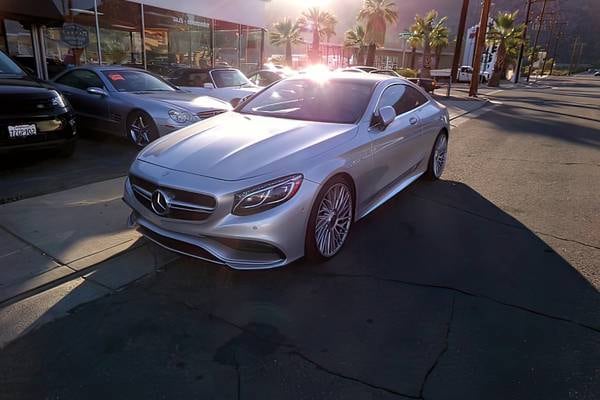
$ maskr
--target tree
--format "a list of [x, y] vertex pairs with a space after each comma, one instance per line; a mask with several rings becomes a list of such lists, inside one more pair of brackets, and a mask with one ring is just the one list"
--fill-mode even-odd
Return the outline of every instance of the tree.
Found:
[[439, 68], [442, 50], [449, 45], [449, 35], [450, 35], [448, 27], [443, 23], [435, 26], [431, 34], [430, 40], [430, 44], [434, 51], [435, 57], [435, 61], [434, 70]]
[[365, 0], [363, 6], [360, 10], [357, 19], [366, 23], [365, 38], [368, 48], [366, 64], [373, 67], [375, 61], [375, 55], [376, 47], [384, 44], [387, 24], [393, 24], [397, 22], [398, 16], [395, 3], [390, 0]]
[[411, 69], [415, 70], [416, 64], [416, 52], [417, 48], [421, 45], [422, 41], [422, 37], [419, 32], [411, 31], [410, 35], [407, 40], [407, 44], [412, 47], [411, 48]]
[[362, 25], [356, 25], [354, 28], [346, 31], [345, 34], [344, 47], [354, 48], [354, 54], [357, 65], [364, 65], [365, 37], [365, 31]]
[[415, 21], [411, 30], [418, 33], [422, 39], [423, 55], [423, 59], [421, 73], [422, 78], [431, 78], [431, 42], [432, 34], [443, 27], [446, 21], [447, 17], [444, 17], [438, 20], [438, 12], [435, 10], [431, 10], [423, 17], [417, 14], [415, 17]]
[[292, 67], [292, 45], [297, 44], [302, 42], [300, 26], [298, 22], [292, 22], [289, 18], [285, 18], [281, 21], [277, 22], [273, 25], [273, 29], [269, 33], [270, 43], [274, 46], [285, 46], [285, 64]]
[[525, 28], [525, 24], [516, 24], [516, 19], [518, 11], [511, 12], [499, 12], [493, 19], [493, 24], [488, 35], [488, 40], [498, 44], [496, 59], [492, 75], [487, 86], [497, 87], [502, 77], [505, 70], [505, 65], [507, 60], [515, 47], [520, 45], [522, 40], [523, 32]]
[[335, 35], [335, 26], [337, 23], [337, 19], [329, 12], [320, 10], [318, 7], [313, 7], [303, 12], [298, 22], [302, 30], [312, 32], [312, 61], [315, 63], [321, 63], [320, 44], [321, 39], [330, 37]]

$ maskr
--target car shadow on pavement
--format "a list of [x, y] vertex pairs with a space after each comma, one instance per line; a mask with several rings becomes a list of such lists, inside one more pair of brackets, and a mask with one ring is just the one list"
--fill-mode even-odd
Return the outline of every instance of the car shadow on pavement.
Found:
[[418, 182], [356, 224], [343, 251], [330, 261], [318, 265], [304, 259], [284, 268], [262, 271], [236, 271], [189, 259], [179, 259], [154, 279], [81, 307], [68, 317], [53, 322], [8, 345], [0, 354], [0, 373], [6, 398], [40, 397], [81, 398], [246, 398], [277, 399], [287, 398], [448, 399], [568, 398], [571, 392], [590, 399], [600, 388], [596, 361], [600, 352], [600, 299], [597, 290], [532, 231], [465, 184], [449, 181]]

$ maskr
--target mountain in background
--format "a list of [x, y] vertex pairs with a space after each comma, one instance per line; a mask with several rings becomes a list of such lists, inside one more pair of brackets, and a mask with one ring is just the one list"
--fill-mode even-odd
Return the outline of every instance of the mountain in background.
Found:
[[[547, 11], [556, 11], [567, 24], [565, 31], [567, 36], [563, 38], [559, 47], [557, 62], [562, 63], [569, 63], [573, 42], [578, 35], [585, 44], [581, 62], [600, 64], [600, 0], [548, 0]], [[399, 16], [397, 25], [390, 27], [387, 33], [385, 47], [394, 48], [402, 48], [402, 42], [398, 37], [398, 33], [407, 30], [413, 22], [415, 14], [424, 14], [431, 9], [436, 9], [441, 16], [448, 16], [448, 25], [453, 36], [456, 34], [462, 4], [462, 0], [395, 0], [398, 10]], [[339, 21], [336, 27], [337, 35], [332, 38], [331, 43], [342, 43], [345, 31], [356, 24], [356, 16], [362, 4], [362, 0], [330, 0], [324, 9], [333, 12]], [[296, 19], [305, 8], [300, 1], [282, 0], [271, 0], [267, 5], [267, 17], [270, 24], [285, 17]], [[519, 18], [524, 21], [525, 15], [526, 0], [493, 0], [490, 16], [494, 15], [499, 11], [507, 11], [520, 10]], [[469, 12], [467, 22], [467, 28], [478, 23], [481, 10], [480, 0], [470, 0]], [[532, 5], [532, 16], [536, 17], [541, 12], [541, 1]], [[544, 48], [548, 41], [548, 32], [541, 32], [539, 42]]]

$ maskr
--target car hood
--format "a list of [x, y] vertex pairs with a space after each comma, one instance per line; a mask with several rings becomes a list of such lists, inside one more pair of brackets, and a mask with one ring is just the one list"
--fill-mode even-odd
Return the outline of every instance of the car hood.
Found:
[[162, 102], [162, 103], [194, 112], [217, 109], [227, 110], [231, 110], [232, 108], [231, 104], [216, 98], [183, 92], [140, 92], [138, 93], [131, 93], [131, 95]]
[[324, 123], [249, 115], [236, 112], [228, 112], [182, 129], [164, 137], [151, 144], [139, 154], [137, 159], [167, 168], [223, 180], [239, 180], [277, 172], [283, 173], [300, 171], [287, 171], [291, 168], [296, 168], [307, 160], [335, 147], [354, 136], [357, 125]]
[[0, 95], [4, 96], [9, 95], [49, 95], [49, 91], [54, 89], [49, 85], [28, 77], [16, 77], [14, 78], [8, 78], [4, 77], [0, 79]]

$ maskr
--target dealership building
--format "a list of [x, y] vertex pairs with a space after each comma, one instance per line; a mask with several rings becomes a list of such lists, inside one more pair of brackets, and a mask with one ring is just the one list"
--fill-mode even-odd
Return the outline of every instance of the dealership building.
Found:
[[0, 49], [29, 69], [42, 79], [51, 78], [64, 69], [83, 64], [119, 64], [142, 68], [161, 74], [168, 74], [171, 70], [182, 67], [234, 66], [247, 73], [260, 68], [263, 60], [266, 21], [265, 0], [180, 0], [176, 1], [160, 0], [1, 0], [0, 5]]

